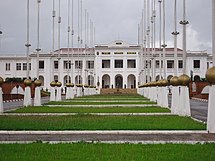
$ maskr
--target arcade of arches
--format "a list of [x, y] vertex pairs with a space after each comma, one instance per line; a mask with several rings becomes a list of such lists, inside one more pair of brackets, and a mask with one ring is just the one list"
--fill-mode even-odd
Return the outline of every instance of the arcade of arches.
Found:
[[111, 78], [110, 75], [106, 74], [102, 76], [102, 88], [136, 88], [137, 84], [136, 86], [136, 76], [132, 74], [129, 75], [124, 77], [120, 74], [118, 74]]

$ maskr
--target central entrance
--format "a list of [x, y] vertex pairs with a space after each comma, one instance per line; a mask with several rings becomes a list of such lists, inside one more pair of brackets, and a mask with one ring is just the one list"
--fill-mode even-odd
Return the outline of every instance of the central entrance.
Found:
[[120, 75], [116, 75], [115, 80], [115, 88], [123, 88], [123, 77]]

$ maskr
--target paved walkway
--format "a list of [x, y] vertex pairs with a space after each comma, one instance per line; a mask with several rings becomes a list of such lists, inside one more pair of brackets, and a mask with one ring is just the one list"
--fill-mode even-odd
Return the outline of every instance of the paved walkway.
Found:
[[209, 134], [205, 131], [0, 131], [0, 143], [29, 143], [38, 141], [55, 143], [70, 142], [78, 142], [82, 141], [91, 142], [119, 143], [140, 143], [146, 144], [169, 143], [184, 143], [188, 144], [201, 143], [215, 143], [215, 134]]

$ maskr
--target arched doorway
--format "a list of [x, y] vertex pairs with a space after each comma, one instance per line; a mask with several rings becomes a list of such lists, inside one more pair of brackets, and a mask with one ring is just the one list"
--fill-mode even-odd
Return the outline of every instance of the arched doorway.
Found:
[[79, 75], [78, 74], [75, 78], [75, 84], [82, 84], [82, 77]]
[[71, 77], [67, 75], [65, 76], [64, 77], [64, 85], [65, 87], [66, 83], [71, 83]]
[[168, 82], [173, 76], [171, 75], [170, 75], [167, 77]]
[[87, 81], [88, 85], [94, 85], [94, 77], [92, 75], [88, 75]]
[[123, 88], [123, 77], [120, 75], [116, 75], [115, 80], [115, 88]]
[[103, 74], [102, 81], [102, 88], [110, 88], [110, 76], [106, 74], [104, 76]]
[[136, 77], [132, 74], [128, 76], [127, 79], [127, 88], [136, 88]]
[[194, 77], [194, 81], [197, 82], [201, 81], [200, 80], [200, 76], [196, 75]]
[[39, 79], [41, 82], [41, 86], [44, 86], [44, 77], [40, 75], [39, 78]]

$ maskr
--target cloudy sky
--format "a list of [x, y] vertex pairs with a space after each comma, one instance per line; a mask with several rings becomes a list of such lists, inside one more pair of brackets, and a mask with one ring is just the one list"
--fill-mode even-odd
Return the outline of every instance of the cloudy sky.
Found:
[[[138, 40], [138, 23], [140, 23], [144, 0], [83, 0], [83, 10], [86, 9], [94, 25], [96, 33], [96, 44], [106, 44], [117, 39], [120, 39], [132, 44], [137, 44]], [[0, 55], [7, 55], [11, 54], [13, 55], [18, 54], [25, 55], [26, 31], [26, 0], [7, 0], [1, 2], [0, 9], [0, 29], [3, 33], [1, 37]], [[199, 50], [211, 52], [211, 0], [187, 0], [187, 20], [191, 23], [188, 25], [187, 42], [187, 50], [197, 51]], [[41, 48], [43, 52], [49, 52], [52, 48], [52, 0], [42, 0], [41, 5]], [[37, 0], [30, 0], [30, 42], [32, 45], [31, 52], [35, 50], [36, 46], [37, 28]], [[167, 27], [166, 31], [166, 35], [168, 47], [173, 47], [173, 38], [171, 34], [173, 30], [173, 0], [166, 0]], [[67, 6], [68, 0], [61, 0], [62, 18], [61, 35], [61, 47], [67, 47]], [[75, 44], [77, 44], [77, 0], [74, 0], [74, 18]], [[182, 0], [178, 0], [178, 21], [182, 20]], [[182, 38], [180, 33], [179, 40], [179, 47], [181, 47]], [[181, 29], [182, 25], [178, 25], [179, 32], [182, 33]], [[58, 0], [56, 0], [56, 7], [58, 7]], [[157, 17], [156, 21], [158, 22], [158, 10], [157, 13]], [[84, 17], [83, 19], [83, 28], [84, 26]], [[155, 30], [159, 31], [159, 27]], [[84, 34], [84, 28], [83, 30], [83, 36]], [[55, 35], [57, 36], [57, 30]], [[57, 47], [57, 41], [55, 45]], [[156, 3], [158, 5], [157, 0]], [[57, 29], [57, 22], [56, 27]]]

